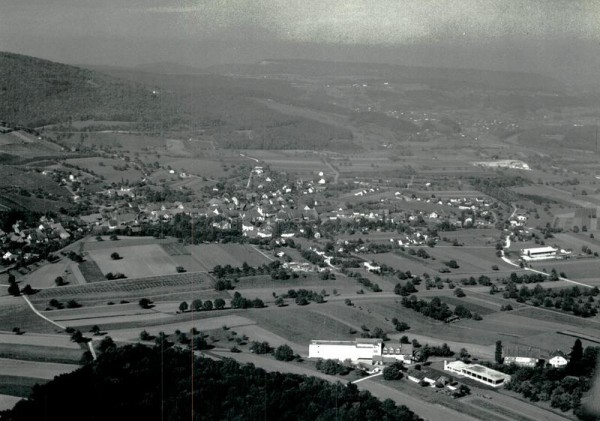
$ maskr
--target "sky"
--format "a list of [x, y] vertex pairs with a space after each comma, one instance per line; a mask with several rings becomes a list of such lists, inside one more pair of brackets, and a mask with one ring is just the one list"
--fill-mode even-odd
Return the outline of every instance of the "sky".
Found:
[[597, 84], [596, 69], [600, 68], [600, 1], [596, 0], [0, 0], [0, 50], [21, 53], [73, 64], [95, 64], [125, 66], [168, 61], [203, 67], [221, 63], [256, 62], [266, 58], [299, 58], [386, 62], [400, 64], [530, 71], [548, 74], [569, 82]]

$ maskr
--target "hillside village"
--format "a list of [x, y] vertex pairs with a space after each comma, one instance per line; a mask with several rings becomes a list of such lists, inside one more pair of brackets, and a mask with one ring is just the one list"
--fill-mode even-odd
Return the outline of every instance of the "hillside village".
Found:
[[[600, 281], [597, 275], [600, 248], [598, 214], [600, 191], [593, 154], [580, 166], [581, 153], [566, 150], [532, 151], [530, 142], [561, 137], [553, 131], [576, 131], [575, 143], [585, 138], [566, 116], [564, 126], [536, 127], [545, 109], [519, 115], [479, 106], [491, 93], [478, 87], [461, 97], [468, 112], [416, 102], [408, 112], [385, 96], [408, 98], [430, 88], [381, 76], [358, 82], [359, 74], [336, 81], [311, 73], [308, 77], [284, 72], [261, 79], [230, 73], [215, 81], [238, 93], [238, 84], [261, 82], [264, 90], [249, 89], [236, 118], [190, 120], [207, 105], [166, 120], [80, 120], [70, 115], [56, 123], [43, 121], [33, 127], [6, 122], [0, 124], [0, 286], [0, 356], [8, 363], [0, 368], [8, 392], [26, 398], [41, 373], [62, 374], [107, 357], [131, 345], [176, 350], [225, 364], [233, 359], [261, 370], [312, 376], [384, 399], [390, 398], [429, 419], [519, 421], [577, 419], [590, 395], [591, 379], [599, 353]], [[133, 89], [154, 110], [177, 99], [178, 85], [175, 77], [163, 87]], [[310, 95], [298, 99], [296, 90], [311, 92], [317, 79], [333, 103]], [[229, 96], [218, 113], [230, 116]], [[470, 116], [469, 106], [482, 115]]]

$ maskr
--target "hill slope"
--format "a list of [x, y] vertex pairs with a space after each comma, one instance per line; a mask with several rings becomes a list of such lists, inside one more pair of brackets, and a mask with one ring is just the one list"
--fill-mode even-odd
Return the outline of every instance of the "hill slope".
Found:
[[100, 71], [70, 66], [36, 58], [9, 53], [0, 53], [0, 119], [12, 124], [33, 127], [78, 120], [102, 120], [140, 122], [133, 130], [142, 129], [146, 131], [179, 130], [195, 130], [218, 141], [226, 140], [222, 146], [238, 148], [325, 148], [332, 142], [352, 142], [352, 133], [306, 117], [286, 115], [259, 103], [256, 99], [281, 98], [285, 101], [302, 95], [302, 91], [293, 88], [290, 83], [252, 79], [238, 79], [211, 74], [187, 75], [162, 74], [130, 69], [103, 67]]
[[159, 112], [159, 105], [151, 90], [141, 85], [122, 81], [97, 72], [40, 59], [16, 54], [0, 52], [0, 119], [16, 124], [36, 126], [73, 119], [124, 120], [135, 121], [155, 115]]

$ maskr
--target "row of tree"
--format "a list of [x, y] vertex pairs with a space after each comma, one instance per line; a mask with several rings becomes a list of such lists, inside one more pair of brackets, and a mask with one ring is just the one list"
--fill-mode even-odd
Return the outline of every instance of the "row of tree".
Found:
[[582, 317], [591, 317], [598, 314], [598, 304], [594, 298], [600, 293], [598, 287], [581, 289], [577, 286], [557, 289], [545, 288], [538, 284], [532, 289], [523, 284], [519, 289], [514, 283], [510, 282], [506, 285], [503, 296], [508, 299], [514, 299], [518, 302], [523, 303], [527, 303], [537, 307], [542, 306], [549, 308], [555, 308]]

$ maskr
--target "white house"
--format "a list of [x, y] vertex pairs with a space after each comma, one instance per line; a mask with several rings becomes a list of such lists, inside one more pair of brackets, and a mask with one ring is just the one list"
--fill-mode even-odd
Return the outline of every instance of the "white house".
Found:
[[493, 387], [499, 387], [510, 381], [511, 377], [506, 374], [489, 368], [478, 364], [467, 364], [459, 360], [448, 363], [448, 362], [444, 360], [444, 370], [454, 373], [461, 376], [465, 376], [477, 381]]
[[381, 267], [377, 265], [373, 264], [369, 262], [363, 262], [363, 266], [369, 271], [374, 272], [379, 272], [381, 269]]
[[548, 362], [552, 367], [557, 368], [565, 367], [568, 363], [569, 361], [567, 357], [562, 351], [558, 350], [551, 354], [551, 357]]
[[349, 360], [356, 362], [363, 360], [373, 361], [373, 357], [382, 355], [383, 343], [381, 339], [360, 338], [353, 341], [312, 340], [309, 346], [309, 358], [333, 359], [342, 361]]

